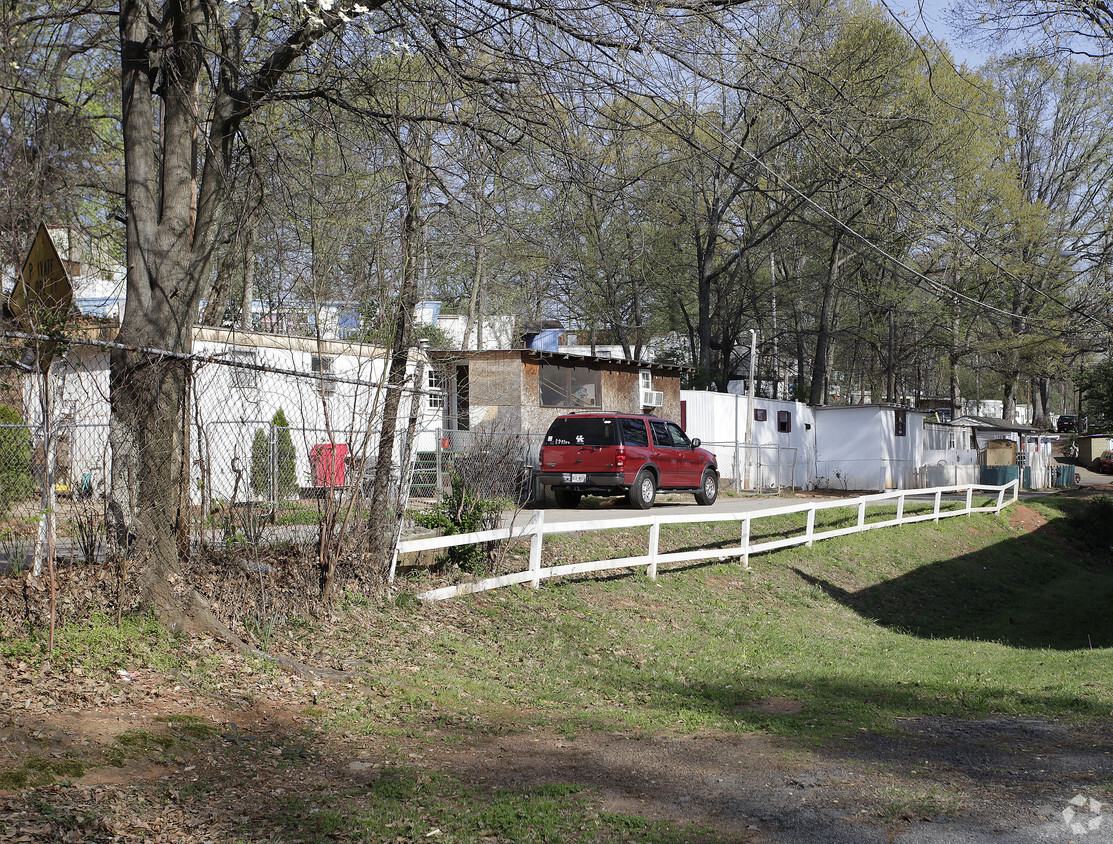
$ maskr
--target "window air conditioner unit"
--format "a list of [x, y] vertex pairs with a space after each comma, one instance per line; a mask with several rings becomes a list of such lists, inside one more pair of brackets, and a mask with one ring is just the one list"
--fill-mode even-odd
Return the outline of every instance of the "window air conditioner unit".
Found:
[[643, 389], [641, 392], [641, 403], [643, 407], [661, 407], [663, 404], [663, 392]]

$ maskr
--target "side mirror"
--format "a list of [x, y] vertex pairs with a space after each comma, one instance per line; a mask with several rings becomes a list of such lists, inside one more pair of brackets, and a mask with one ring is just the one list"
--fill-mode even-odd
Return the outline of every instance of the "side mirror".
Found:
[[691, 445], [693, 449], [698, 448], [701, 444], [700, 438], [692, 438]]

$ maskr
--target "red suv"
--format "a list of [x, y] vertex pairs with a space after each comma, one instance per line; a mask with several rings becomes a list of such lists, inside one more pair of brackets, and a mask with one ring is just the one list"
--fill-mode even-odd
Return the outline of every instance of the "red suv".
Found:
[[563, 507], [576, 507], [584, 494], [625, 495], [633, 507], [647, 509], [653, 506], [657, 491], [692, 492], [700, 505], [710, 505], [717, 499], [719, 476], [713, 454], [700, 446], [700, 439], [690, 440], [676, 423], [650, 416], [607, 413], [580, 413], [558, 417], [549, 428], [540, 451], [540, 482], [552, 487], [557, 503]]

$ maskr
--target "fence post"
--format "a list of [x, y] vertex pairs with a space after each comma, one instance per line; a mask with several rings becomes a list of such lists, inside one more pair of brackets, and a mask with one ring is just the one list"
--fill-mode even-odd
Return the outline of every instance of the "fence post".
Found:
[[749, 561], [750, 547], [751, 523], [751, 518], [748, 514], [742, 520], [740, 540], [742, 566], [743, 570], [750, 571]]
[[940, 519], [941, 497], [941, 491], [936, 491], [934, 497], [934, 523], [938, 524]]
[[445, 428], [438, 429], [435, 447], [435, 468], [436, 486], [435, 499], [438, 504], [442, 501], [442, 442], [445, 435]]
[[1003, 501], [1005, 488], [1003, 485], [998, 492], [996, 508], [996, 512], [1000, 513], [1003, 505]]
[[902, 524], [904, 511], [905, 499], [906, 495], [902, 491], [898, 498], [896, 519], [897, 525]]
[[741, 463], [739, 451], [740, 445], [736, 437], [733, 450], [732, 481], [735, 492], [742, 492], [741, 475]]
[[813, 504], [807, 513], [806, 542], [806, 547], [812, 547], [813, 543], [816, 508]]
[[865, 526], [866, 505], [866, 501], [860, 501], [858, 507], [858, 528], [861, 529]]
[[971, 514], [972, 510], [972, 506], [973, 486], [968, 486], [966, 494], [966, 513], [967, 515]]
[[656, 580], [657, 574], [657, 559], [659, 546], [660, 526], [660, 521], [654, 521], [651, 526], [649, 540], [649, 548], [648, 553], [649, 559], [649, 563], [647, 567], [647, 575], [652, 580]]
[[531, 531], [530, 548], [530, 571], [532, 575], [531, 584], [532, 588], [539, 589], [540, 583], [540, 570], [544, 522], [544, 510], [536, 510], [527, 525], [527, 530]]

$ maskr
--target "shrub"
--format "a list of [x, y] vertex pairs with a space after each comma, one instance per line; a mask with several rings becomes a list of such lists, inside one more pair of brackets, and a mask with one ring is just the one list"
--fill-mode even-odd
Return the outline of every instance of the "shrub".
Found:
[[[441, 530], [444, 535], [455, 535], [489, 529], [497, 526], [502, 512], [510, 504], [505, 498], [483, 498], [471, 492], [458, 473], [453, 475], [451, 494], [435, 506], [414, 516], [414, 522], [423, 527]], [[467, 545], [447, 548], [442, 556], [445, 562], [466, 572], [479, 573], [485, 568], [490, 559], [490, 554], [486, 545]]]
[[251, 448], [250, 482], [253, 490], [257, 495], [269, 497], [271, 489], [271, 456], [270, 441], [265, 430], [259, 427], [255, 432]]
[[0, 405], [0, 438], [0, 511], [4, 511], [14, 502], [26, 499], [34, 492], [35, 484], [32, 472], [32, 463], [33, 455], [31, 435], [18, 411], [9, 405]]
[[279, 498], [287, 498], [297, 487], [296, 453], [289, 429], [289, 425], [283, 409], [279, 407], [272, 420], [272, 425], [275, 447], [275, 469], [277, 492]]
[[1113, 497], [1106, 495], [1100, 495], [1086, 500], [1084, 504], [1068, 517], [1068, 522], [1075, 531], [1075, 535], [1088, 545], [1105, 548], [1110, 545], [1111, 536], [1109, 525], [1113, 523]]

